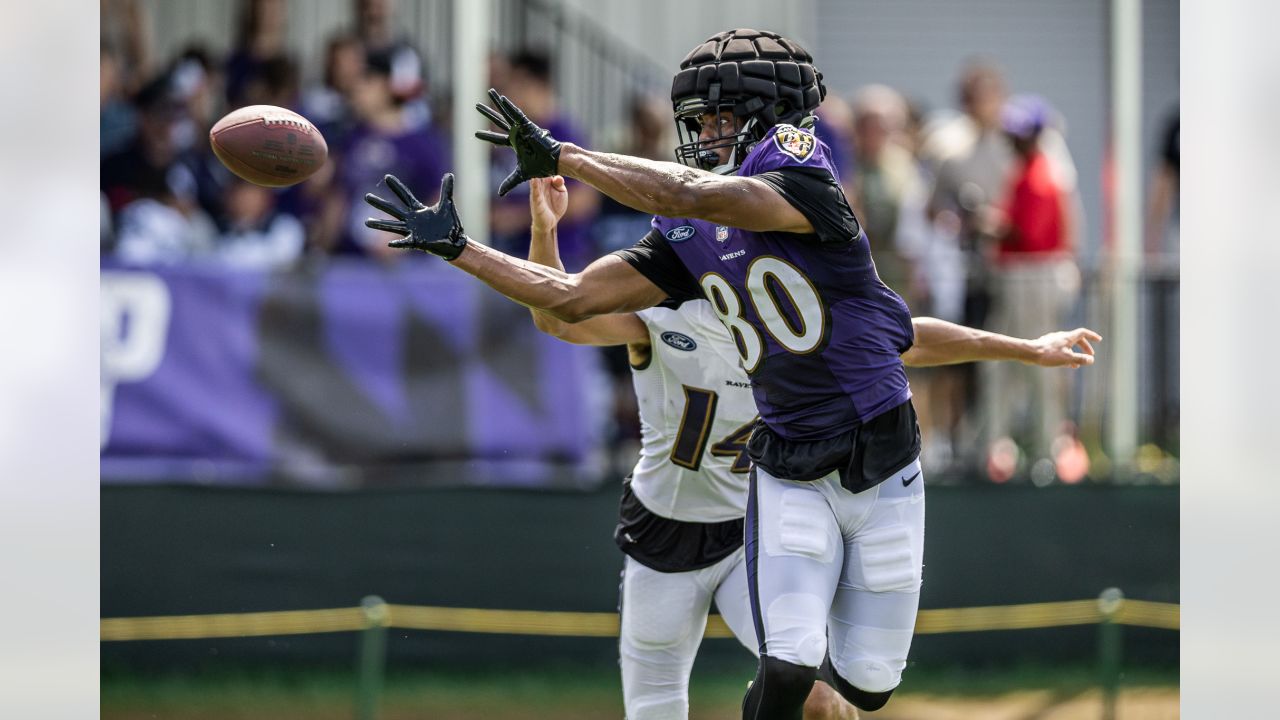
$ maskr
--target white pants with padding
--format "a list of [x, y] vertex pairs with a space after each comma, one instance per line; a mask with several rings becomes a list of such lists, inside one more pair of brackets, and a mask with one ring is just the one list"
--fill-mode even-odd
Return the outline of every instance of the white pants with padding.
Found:
[[685, 720], [688, 716], [688, 688], [691, 669], [704, 632], [712, 599], [725, 622], [744, 646], [756, 653], [756, 638], [751, 619], [743, 550], [739, 549], [711, 567], [686, 572], [664, 573], [651, 569], [628, 557], [623, 574], [620, 649], [624, 700], [627, 720]]
[[753, 618], [763, 633], [761, 650], [768, 656], [799, 665], [818, 667], [829, 652], [835, 670], [852, 685], [867, 692], [884, 692], [898, 686], [912, 638], [920, 595], [924, 532], [924, 483], [918, 460], [875, 487], [856, 494], [843, 489], [835, 472], [814, 482], [797, 482], [776, 478], [756, 467], [746, 525], [749, 581], [751, 588]]

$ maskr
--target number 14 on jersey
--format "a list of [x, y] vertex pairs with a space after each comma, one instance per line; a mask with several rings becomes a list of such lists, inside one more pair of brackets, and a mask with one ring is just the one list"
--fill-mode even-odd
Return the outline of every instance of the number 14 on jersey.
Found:
[[[718, 396], [716, 392], [684, 385], [683, 389], [686, 403], [670, 455], [671, 462], [681, 467], [695, 471], [699, 469], [708, 443], [708, 435], [715, 419]], [[710, 445], [710, 451], [713, 456], [733, 458], [731, 470], [736, 473], [746, 473], [750, 468], [750, 461], [747, 452], [747, 443], [756, 420], [753, 418], [724, 438]]]

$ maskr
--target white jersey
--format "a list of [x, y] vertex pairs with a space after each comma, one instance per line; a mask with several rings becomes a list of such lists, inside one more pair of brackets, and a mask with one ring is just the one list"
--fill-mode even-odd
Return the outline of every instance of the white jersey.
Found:
[[740, 356], [728, 331], [712, 310], [709, 301], [685, 301], [677, 310], [655, 307], [636, 313], [649, 329], [652, 356], [645, 367], [631, 369], [638, 401], [642, 435], [641, 455], [632, 474], [631, 489], [647, 509], [661, 517], [688, 522], [710, 523], [743, 518], [745, 514], [749, 464], [745, 447], [757, 414], [749, 379], [740, 364]]

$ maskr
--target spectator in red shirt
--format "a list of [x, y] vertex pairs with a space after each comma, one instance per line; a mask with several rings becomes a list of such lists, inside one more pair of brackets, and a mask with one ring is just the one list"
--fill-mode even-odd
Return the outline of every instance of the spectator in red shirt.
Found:
[[1019, 261], [1042, 262], [1071, 254], [1073, 240], [1069, 231], [1070, 214], [1067, 210], [1070, 203], [1069, 190], [1061, 186], [1052, 168], [1052, 162], [1042, 149], [1038, 139], [1049, 121], [1050, 111], [1046, 103], [1036, 96], [1020, 96], [1012, 99], [1002, 113], [1002, 124], [1015, 152], [1017, 160], [1004, 205], [1003, 232], [999, 233], [999, 259], [1002, 264]]
[[[1002, 127], [1015, 152], [1015, 162], [1003, 203], [991, 211], [986, 225], [995, 239], [993, 297], [989, 329], [1008, 334], [1025, 334], [1038, 327], [1055, 326], [1065, 322], [1077, 299], [1081, 277], [1074, 257], [1071, 189], [1063, 185], [1039, 139], [1050, 123], [1054, 112], [1043, 99], [1035, 96], [1015, 96], [1005, 105], [1001, 117]], [[1055, 471], [1054, 457], [1073, 442], [1064, 436], [1071, 426], [1066, 425], [1067, 375], [1044, 373], [1030, 367], [993, 367], [982, 367], [984, 398], [993, 452], [988, 466], [994, 479], [1005, 479], [1019, 467], [1030, 471], [1033, 481], [1052, 481]], [[1020, 452], [1008, 450], [1018, 446], [1027, 453], [1026, 462], [1017, 462]]]

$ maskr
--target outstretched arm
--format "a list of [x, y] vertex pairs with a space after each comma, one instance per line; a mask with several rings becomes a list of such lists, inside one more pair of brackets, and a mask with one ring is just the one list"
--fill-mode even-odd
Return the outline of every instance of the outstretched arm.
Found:
[[600, 258], [579, 273], [572, 274], [542, 265], [515, 258], [468, 239], [467, 247], [452, 264], [474, 276], [498, 292], [523, 305], [541, 310], [564, 322], [576, 323], [601, 315], [622, 312], [632, 312], [654, 306], [666, 299], [667, 295], [621, 258], [611, 255]]
[[[640, 344], [648, 344], [648, 329], [635, 313], [624, 313], [601, 315], [576, 323], [568, 323], [542, 310], [531, 308], [535, 326], [541, 331], [573, 344], [606, 346]], [[557, 223], [567, 210], [569, 199], [563, 178], [559, 176], [548, 178], [534, 178], [530, 182], [531, 240], [528, 261], [564, 271], [558, 252]]]
[[515, 258], [470, 240], [465, 234], [453, 203], [453, 177], [451, 173], [444, 176], [440, 198], [435, 206], [426, 207], [394, 176], [385, 176], [386, 183], [403, 203], [404, 208], [369, 193], [365, 197], [366, 202], [391, 216], [394, 220], [368, 219], [365, 225], [402, 236], [389, 242], [390, 247], [422, 250], [442, 257], [509, 298], [528, 307], [540, 309], [563, 321], [574, 323], [599, 315], [638, 310], [656, 305], [667, 297], [666, 293], [621, 258], [611, 255], [598, 259], [580, 273], [569, 274], [562, 270]]
[[499, 194], [504, 195], [519, 183], [532, 178], [553, 176], [558, 173], [580, 180], [627, 206], [646, 213], [671, 217], [695, 218], [757, 232], [775, 231], [797, 233], [812, 233], [814, 228], [806, 217], [766, 183], [751, 177], [723, 176], [669, 162], [661, 162], [623, 155], [593, 152], [569, 143], [557, 142], [548, 132], [535, 124], [507, 98], [490, 89], [489, 96], [496, 110], [482, 104], [476, 106], [502, 132], [478, 131], [476, 137], [491, 143], [512, 148], [516, 152], [518, 166], [500, 187]]
[[809, 220], [766, 183], [752, 177], [724, 176], [670, 162], [664, 162], [623, 155], [591, 151], [565, 142], [560, 155], [560, 172], [588, 184], [623, 204], [646, 213], [671, 217], [694, 218], [757, 232], [813, 233], [813, 227]]
[[911, 367], [922, 367], [982, 361], [1012, 360], [1044, 367], [1067, 367], [1076, 368], [1093, 364], [1095, 352], [1091, 342], [1101, 341], [1101, 336], [1086, 328], [1048, 333], [1036, 339], [1022, 339], [976, 329], [933, 318], [912, 318], [916, 343], [901, 356], [905, 364]]

